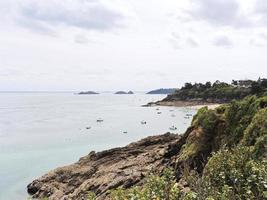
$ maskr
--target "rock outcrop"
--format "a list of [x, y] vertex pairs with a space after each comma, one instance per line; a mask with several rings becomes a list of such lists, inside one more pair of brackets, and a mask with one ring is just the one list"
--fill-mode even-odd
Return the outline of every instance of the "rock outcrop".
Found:
[[42, 198], [47, 197], [52, 200], [75, 199], [86, 199], [88, 191], [94, 191], [97, 195], [98, 199], [107, 199], [107, 195], [109, 190], [116, 188], [120, 186], [128, 188], [134, 185], [141, 185], [144, 177], [151, 172], [161, 172], [166, 167], [175, 164], [175, 156], [185, 141], [181, 135], [167, 133], [163, 135], [148, 137], [139, 141], [120, 148], [116, 148], [100, 152], [92, 152], [88, 155], [81, 158], [77, 163], [67, 166], [58, 168], [35, 180], [27, 186], [28, 192], [30, 194], [35, 198]]

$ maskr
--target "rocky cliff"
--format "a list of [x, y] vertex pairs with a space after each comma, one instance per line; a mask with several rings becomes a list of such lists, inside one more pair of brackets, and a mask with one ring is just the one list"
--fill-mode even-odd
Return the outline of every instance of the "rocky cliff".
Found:
[[91, 152], [86, 156], [81, 158], [78, 162], [68, 166], [58, 168], [35, 180], [27, 186], [29, 194], [33, 195], [34, 198], [41, 198], [48, 197], [52, 200], [67, 199], [81, 199], [86, 197], [88, 191], [92, 191], [96, 193], [99, 199], [106, 199], [109, 190], [122, 186], [128, 188], [137, 184], [142, 184], [142, 179], [148, 174], [154, 171], [160, 172], [165, 167], [174, 162], [174, 146], [177, 146], [182, 137], [175, 134], [165, 133], [167, 134], [156, 136], [151, 136], [121, 148], [116, 148], [100, 152]]

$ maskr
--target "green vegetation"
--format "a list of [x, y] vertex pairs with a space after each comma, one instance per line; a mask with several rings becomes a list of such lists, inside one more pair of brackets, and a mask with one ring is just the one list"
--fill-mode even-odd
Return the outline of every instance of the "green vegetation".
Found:
[[146, 178], [144, 185], [141, 187], [136, 186], [126, 190], [119, 188], [113, 191], [111, 191], [111, 195], [110, 195], [113, 200], [145, 200], [160, 199], [164, 199], [175, 200], [179, 198], [180, 192], [177, 186], [176, 185], [174, 174], [171, 170], [167, 169], [165, 169], [162, 176], [150, 175], [150, 176]]
[[238, 147], [231, 150], [226, 150], [220, 151], [211, 158], [205, 168], [204, 173], [204, 177], [207, 183], [212, 186], [211, 195], [212, 193], [216, 194], [216, 191], [220, 193], [227, 187], [229, 191], [228, 194], [235, 198], [233, 199], [262, 199], [267, 198], [267, 164], [266, 160], [258, 159], [260, 160], [254, 159], [250, 150], [248, 147]]
[[249, 96], [239, 101], [235, 100], [228, 104], [220, 106], [214, 110], [210, 110], [206, 107], [200, 109], [193, 119], [188, 134], [185, 134], [186, 139], [177, 157], [177, 164], [173, 174], [171, 170], [166, 170], [160, 175], [152, 175], [146, 178], [144, 184], [141, 186], [125, 189], [121, 188], [111, 191], [110, 198], [114, 200], [170, 200], [174, 199], [181, 200], [244, 200], [248, 199], [253, 200], [262, 200], [267, 199], [267, 95], [265, 94], [259, 95]]
[[238, 147], [233, 149], [225, 149], [221, 150], [216, 153], [210, 158], [203, 171], [202, 176], [191, 172], [190, 176], [187, 177], [188, 182], [192, 191], [194, 191], [197, 195], [197, 199], [212, 199], [216, 200], [237, 199], [267, 199], [267, 164], [266, 160], [261, 160], [254, 159], [253, 155], [251, 151], [248, 147]]
[[[181, 164], [183, 162], [188, 164], [191, 170], [185, 177], [189, 184], [190, 190], [196, 194], [196, 199], [263, 199], [267, 199], [267, 162], [266, 158], [267, 138], [267, 95], [261, 97], [251, 96], [245, 98], [241, 101], [233, 101], [227, 105], [221, 106], [214, 110], [208, 110], [206, 107], [199, 110], [192, 122], [194, 129], [190, 134], [180, 153], [178, 160]], [[192, 158], [202, 158], [201, 162], [204, 166], [200, 173], [193, 169], [197, 166], [191, 164]], [[193, 144], [196, 148], [192, 148]], [[185, 153], [188, 157], [184, 157]]]
[[260, 79], [260, 77], [257, 81], [247, 80], [232, 81], [232, 85], [224, 82], [217, 81], [212, 84], [211, 82], [206, 82], [205, 84], [199, 83], [192, 84], [187, 82], [182, 88], [177, 90], [172, 94], [168, 96], [165, 100], [200, 100], [205, 101], [222, 103], [224, 102], [228, 102], [234, 99], [241, 99], [249, 95], [255, 94], [260, 95], [267, 91], [267, 79]]

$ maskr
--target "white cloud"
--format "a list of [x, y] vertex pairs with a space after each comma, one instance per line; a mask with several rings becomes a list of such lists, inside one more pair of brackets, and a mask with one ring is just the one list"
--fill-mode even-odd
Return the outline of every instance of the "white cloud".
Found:
[[186, 41], [189, 46], [194, 47], [198, 47], [199, 45], [197, 41], [195, 39], [191, 38], [187, 38], [187, 40]]
[[267, 13], [267, 4], [266, 0], [256, 0], [255, 5], [255, 12], [256, 12], [266, 15]]
[[58, 28], [76, 28], [88, 30], [105, 31], [124, 26], [123, 23], [124, 17], [125, 17], [121, 10], [112, 8], [113, 7], [109, 6], [101, 1], [95, 0], [63, 0], [65, 1], [57, 0], [42, 0], [38, 1], [34, 0], [20, 0], [16, 1], [12, 0], [8, 3], [5, 3], [6, 8], [8, 8], [7, 12], [11, 12], [11, 14], [7, 13], [12, 21], [12, 19], [20, 25], [40, 33], [52, 33], [56, 32]]
[[217, 36], [214, 40], [213, 43], [215, 46], [222, 47], [232, 47], [233, 45], [233, 43], [229, 37], [222, 35], [221, 36]]
[[199, 46], [198, 42], [192, 37], [182, 37], [176, 32], [172, 32], [168, 40], [172, 47], [176, 49], [180, 49], [188, 47], [190, 47], [194, 48]]
[[261, 38], [264, 40], [267, 40], [267, 34], [266, 33], [262, 33], [259, 35], [260, 37]]
[[257, 47], [266, 47], [267, 45], [267, 34], [265, 33], [261, 33], [259, 34], [254, 37], [255, 38], [250, 39], [249, 44], [250, 42], [250, 45]]
[[84, 35], [83, 35], [79, 34], [81, 35], [77, 35], [74, 37], [74, 41], [77, 43], [81, 44], [85, 44], [89, 43], [89, 42], [88, 38]]
[[192, 16], [194, 20], [202, 20], [209, 23], [210, 24], [218, 26], [226, 26], [239, 27], [250, 26], [250, 22], [248, 18], [244, 15], [242, 15], [238, 1], [234, 0], [215, 0], [217, 1], [211, 0], [192, 0], [192, 6], [188, 13]]
[[255, 6], [255, 10], [254, 11], [256, 15], [258, 15], [261, 25], [266, 26], [267, 26], [267, 1], [265, 0], [256, 0]]

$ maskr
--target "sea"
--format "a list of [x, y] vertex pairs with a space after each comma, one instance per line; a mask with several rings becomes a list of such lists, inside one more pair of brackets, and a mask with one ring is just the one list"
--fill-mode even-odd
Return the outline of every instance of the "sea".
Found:
[[[182, 107], [178, 108], [174, 107], [141, 107], [146, 103], [159, 100], [167, 95], [148, 95], [140, 92], [132, 95], [116, 95], [112, 93], [105, 93], [97, 95], [77, 95], [72, 92], [2, 92], [0, 95], [0, 200], [24, 200], [28, 198], [27, 189], [27, 184], [51, 170], [55, 168], [76, 162], [81, 157], [86, 155], [91, 151], [99, 151], [116, 147], [123, 146], [148, 136], [162, 134], [168, 132], [172, 132], [182, 134], [191, 123], [192, 116], [197, 112], [197, 108]], [[170, 130], [170, 127], [176, 127], [176, 130]]]

